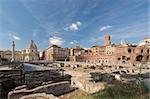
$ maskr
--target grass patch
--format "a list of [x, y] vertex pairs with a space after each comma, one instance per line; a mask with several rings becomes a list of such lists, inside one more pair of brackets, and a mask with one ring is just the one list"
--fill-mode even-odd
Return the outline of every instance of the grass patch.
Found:
[[86, 94], [79, 96], [73, 97], [70, 99], [149, 99], [149, 89], [142, 83], [139, 85], [135, 84], [123, 83], [121, 84], [114, 84], [110, 86], [109, 86], [103, 90], [101, 90], [95, 93], [91, 94]]

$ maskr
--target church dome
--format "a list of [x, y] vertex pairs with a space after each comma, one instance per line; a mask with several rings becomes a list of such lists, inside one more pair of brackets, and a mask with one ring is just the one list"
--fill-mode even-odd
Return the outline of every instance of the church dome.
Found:
[[27, 48], [30, 49], [37, 49], [37, 47], [33, 40], [31, 40]]

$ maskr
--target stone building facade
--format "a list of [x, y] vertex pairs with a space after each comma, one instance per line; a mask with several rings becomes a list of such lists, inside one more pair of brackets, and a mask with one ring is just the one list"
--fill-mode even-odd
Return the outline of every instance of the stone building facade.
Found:
[[59, 60], [63, 61], [66, 59], [69, 61], [77, 62], [81, 62], [98, 63], [104, 65], [117, 65], [115, 64], [122, 65], [133, 65], [141, 63], [145, 64], [149, 62], [150, 62], [150, 47], [147, 45], [142, 45], [140, 46], [136, 45], [128, 44], [125, 42], [121, 42], [121, 43], [117, 45], [115, 44], [111, 44], [110, 37], [110, 35], [105, 35], [103, 41], [104, 39], [104, 44], [101, 46], [94, 46], [88, 49], [78, 48], [62, 48], [55, 45], [52, 46], [45, 50], [45, 59], [48, 60], [55, 60], [55, 61]]
[[144, 38], [144, 40], [143, 40], [139, 43], [139, 47], [140, 46], [146, 45], [150, 47], [150, 37], [148, 38]]
[[69, 50], [70, 52], [69, 57], [69, 61], [77, 61], [77, 56], [79, 56], [84, 49], [82, 48], [79, 47], [81, 46], [77, 46], [74, 48], [70, 48]]
[[70, 52], [69, 54], [69, 49], [67, 48], [62, 48], [56, 45], [53, 45], [51, 46], [44, 51], [44, 59], [47, 61], [64, 61], [68, 60], [69, 56]]
[[111, 64], [115, 62], [111, 60], [114, 60], [114, 56], [113, 55], [115, 50], [113, 45], [108, 45], [110, 46], [105, 47], [107, 46], [96, 46], [91, 48], [87, 50], [83, 50], [80, 54], [81, 55], [76, 56], [77, 59], [76, 60], [80, 62], [87, 62], [94, 63], [107, 64]]
[[25, 59], [23, 60], [28, 61], [34, 61], [39, 60], [39, 53], [37, 49], [37, 47], [33, 40], [32, 39], [26, 49], [24, 55], [25, 53]]
[[140, 46], [134, 45], [123, 43], [118, 45], [112, 44], [111, 44], [109, 40], [110, 40], [110, 36], [109, 35], [105, 35], [107, 36], [104, 36], [104, 45], [102, 46], [95, 46], [87, 50], [81, 51], [80, 55], [76, 56], [77, 59], [75, 60], [82, 62], [86, 62], [99, 63], [108, 65], [112, 64], [116, 65], [114, 64], [127, 65], [132, 65], [140, 63], [146, 64], [146, 63], [150, 62], [150, 47], [146, 45], [142, 45]]
[[140, 61], [140, 63], [144, 63], [145, 65], [145, 63], [150, 62], [149, 54], [150, 56], [150, 54], [148, 46], [139, 46], [125, 45], [127, 46], [123, 45], [120, 45], [116, 47], [116, 50], [114, 55], [115, 57], [115, 63], [122, 64], [138, 64]]
[[[31, 40], [26, 49], [21, 51], [14, 51], [14, 59], [15, 57], [14, 61], [30, 61], [39, 60], [39, 53], [36, 45], [33, 40]], [[2, 50], [0, 52], [0, 59], [6, 59], [10, 61], [12, 60], [12, 51], [10, 50], [4, 50], [6, 51]]]
[[104, 38], [104, 46], [110, 45], [111, 44], [110, 39], [110, 35], [105, 35]]
[[[12, 51], [11, 50], [7, 50], [5, 51], [0, 51], [0, 58], [2, 58], [7, 59], [11, 61], [12, 57]], [[19, 61], [24, 59], [24, 56], [21, 51], [15, 51], [14, 55], [15, 53], [15, 61]]]

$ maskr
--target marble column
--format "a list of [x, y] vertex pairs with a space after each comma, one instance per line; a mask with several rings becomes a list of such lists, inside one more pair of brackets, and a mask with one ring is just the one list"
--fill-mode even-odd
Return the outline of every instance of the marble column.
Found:
[[12, 62], [15, 61], [15, 44], [13, 40], [12, 49], [12, 61], [11, 59]]

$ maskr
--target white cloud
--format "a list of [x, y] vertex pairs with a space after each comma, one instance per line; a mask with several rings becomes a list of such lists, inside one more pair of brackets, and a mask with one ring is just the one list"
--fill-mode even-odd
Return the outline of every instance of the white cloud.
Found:
[[13, 35], [13, 39], [17, 40], [21, 40], [21, 38], [17, 36]]
[[70, 42], [70, 44], [74, 44], [74, 42]]
[[50, 38], [49, 37], [49, 42], [52, 44], [56, 45], [60, 45], [66, 41], [64, 39], [59, 37], [54, 36]]
[[75, 23], [79, 26], [81, 26], [83, 24], [79, 21], [78, 21]]
[[80, 21], [76, 21], [78, 22], [72, 23], [66, 28], [63, 30], [67, 30], [74, 31], [79, 30], [80, 26], [81, 28], [82, 23]]
[[70, 44], [74, 45], [72, 44], [76, 44], [79, 43], [75, 40], [71, 41]]
[[70, 30], [74, 31], [79, 29], [78, 25], [74, 23], [72, 23], [69, 27]]
[[107, 25], [106, 26], [100, 27], [100, 31], [104, 31], [112, 27], [113, 26]]
[[17, 33], [10, 33], [8, 34], [10, 38], [10, 39], [19, 40], [21, 40], [21, 38], [17, 36], [16, 37]]

